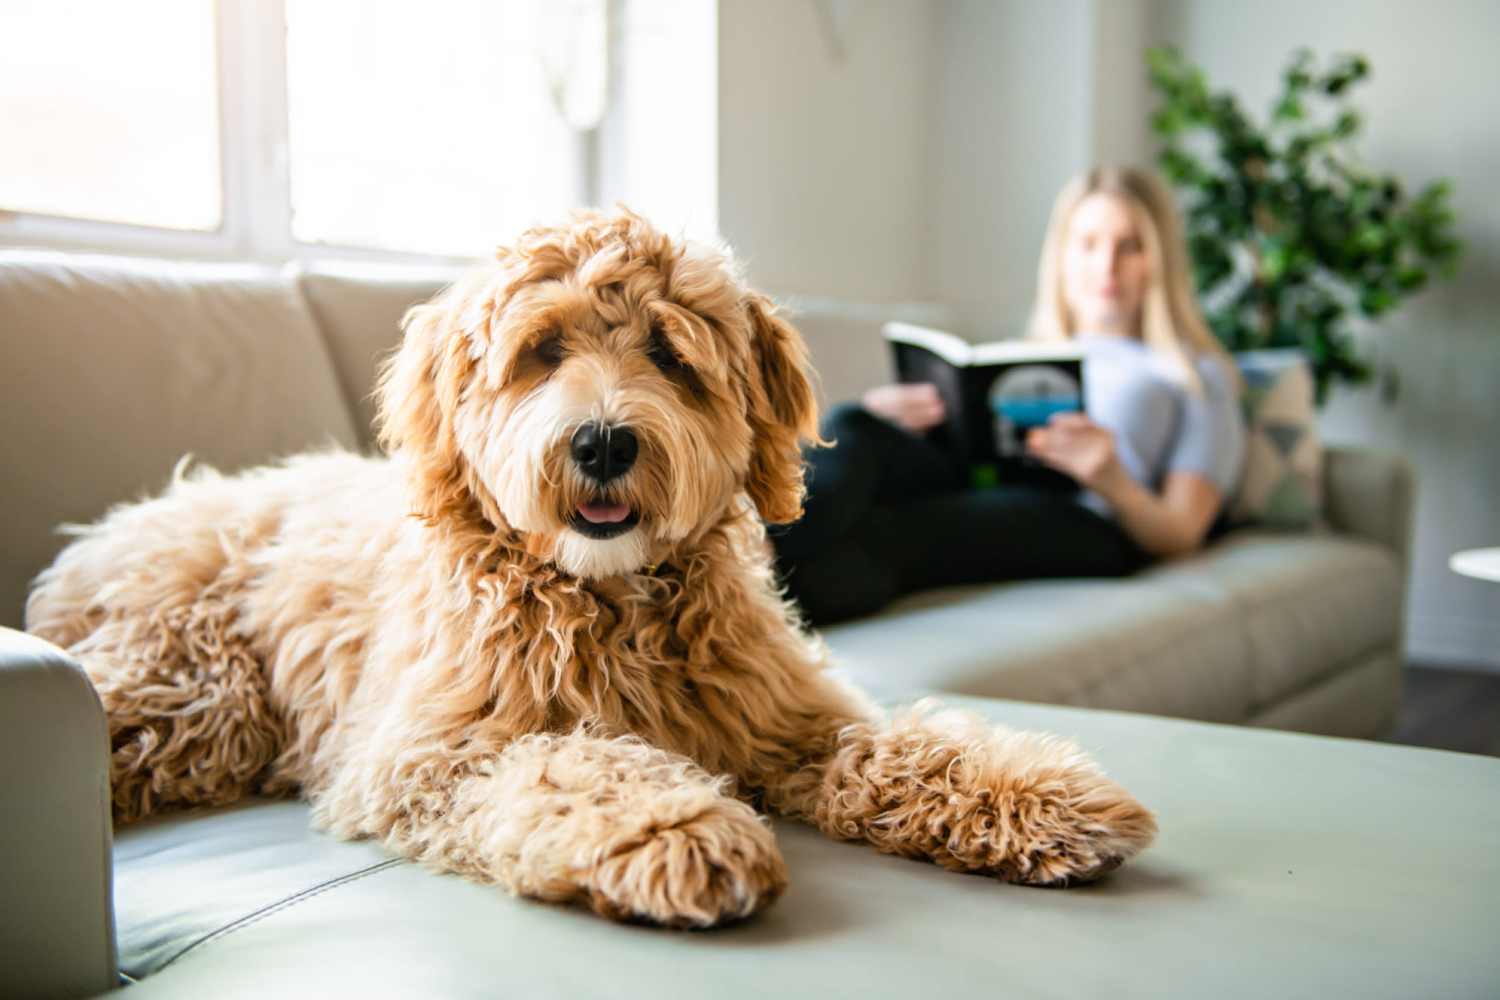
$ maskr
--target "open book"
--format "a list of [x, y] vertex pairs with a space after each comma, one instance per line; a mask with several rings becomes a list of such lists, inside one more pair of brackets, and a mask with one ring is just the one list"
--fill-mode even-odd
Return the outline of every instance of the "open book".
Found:
[[952, 451], [956, 462], [968, 469], [972, 486], [1028, 483], [1076, 491], [1077, 483], [1026, 454], [1024, 435], [1032, 428], [1044, 425], [1054, 413], [1083, 410], [1083, 353], [1077, 345], [1067, 342], [1001, 341], [972, 345], [952, 333], [896, 322], [885, 324], [883, 334], [892, 347], [897, 377], [903, 383], [933, 382], [942, 398], [948, 417], [946, 424], [932, 433], [936, 441]]

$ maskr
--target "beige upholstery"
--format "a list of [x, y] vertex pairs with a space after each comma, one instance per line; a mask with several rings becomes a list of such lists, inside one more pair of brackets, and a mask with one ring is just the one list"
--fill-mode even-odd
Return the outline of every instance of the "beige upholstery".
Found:
[[290, 268], [288, 274], [296, 282], [325, 335], [345, 403], [350, 408], [362, 448], [377, 451], [373, 436], [375, 405], [372, 395], [378, 363], [400, 342], [400, 320], [411, 306], [428, 300], [457, 276], [455, 272], [412, 269], [350, 269], [331, 264], [314, 264]]
[[1369, 543], [1324, 536], [1254, 534], [1247, 531], [1227, 540], [1183, 566], [1183, 570], [1209, 578], [1228, 595], [1234, 613], [1223, 623], [1244, 635], [1253, 669], [1252, 710], [1257, 712], [1378, 650], [1393, 647], [1399, 635], [1404, 569], [1388, 550]]
[[1363, 448], [1353, 449], [1334, 446], [1325, 449], [1324, 489], [1325, 515], [1333, 530], [1377, 542], [1392, 551], [1404, 567], [1410, 560], [1412, 514], [1416, 500], [1416, 482], [1409, 462], [1398, 454]]
[[872, 317], [840, 315], [830, 309], [808, 307], [801, 310], [790, 308], [786, 313], [805, 339], [818, 377], [819, 403], [825, 408], [843, 400], [856, 399], [867, 389], [891, 380], [891, 362], [888, 349], [880, 333], [883, 320]]
[[92, 521], [113, 504], [161, 489], [184, 454], [224, 469], [235, 469], [321, 445], [355, 446], [354, 426], [339, 391], [320, 332], [293, 286], [272, 271], [244, 266], [140, 262], [0, 252], [0, 336], [5, 360], [0, 372], [0, 468], [6, 471], [0, 498], [0, 535], [5, 559], [0, 579], [0, 624], [19, 626], [26, 583], [51, 560], [65, 541], [54, 532], [59, 523]]
[[[1398, 633], [1403, 572], [1389, 551], [1371, 543], [1336, 537], [1285, 536], [1243, 530], [1191, 558], [1155, 567], [1130, 579], [1037, 581], [929, 592], [905, 599], [878, 615], [824, 631], [839, 665], [856, 681], [879, 694], [894, 695], [922, 685], [966, 694], [1122, 709], [1211, 720], [1242, 721], [1379, 650], [1391, 649]], [[1328, 705], [1334, 717], [1361, 707]]]
[[1383, 649], [1318, 680], [1253, 715], [1247, 722], [1251, 726], [1358, 738], [1389, 732], [1396, 720], [1401, 692], [1404, 661], [1398, 646]]
[[1212, 627], [1231, 619], [1232, 608], [1225, 594], [1198, 579], [1169, 574], [1123, 580], [1054, 580], [947, 589], [914, 595], [876, 615], [823, 631], [840, 669], [876, 695], [889, 698], [922, 687], [971, 695], [1079, 705], [1094, 705], [1226, 721], [1242, 721], [1251, 709], [1253, 680], [1243, 636], [1234, 628]]

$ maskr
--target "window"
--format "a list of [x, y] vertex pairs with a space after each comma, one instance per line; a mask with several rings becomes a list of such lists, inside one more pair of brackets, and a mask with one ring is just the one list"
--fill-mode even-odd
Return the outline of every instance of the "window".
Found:
[[19, 0], [0, 10], [0, 37], [5, 39], [5, 56], [0, 61], [0, 120], [5, 123], [0, 153], [0, 209], [185, 230], [215, 230], [221, 223], [219, 108], [213, 7], [198, 0], [155, 0], [151, 5], [75, 3]]
[[287, 80], [292, 234], [299, 240], [445, 253], [483, 253], [500, 233], [514, 231], [540, 218], [554, 218], [587, 199], [578, 163], [579, 141], [552, 88], [542, 43], [544, 27], [571, 41], [572, 66], [560, 62], [554, 71], [601, 78], [605, 56], [602, 26], [604, 3], [562, 4], [574, 17], [547, 18], [541, 4], [476, 0], [429, 0], [421, 4], [371, 4], [358, 0], [287, 0]]
[[600, 203], [622, 201], [658, 223], [696, 237], [711, 238], [717, 233], [717, 113], [718, 99], [717, 26], [715, 4], [701, 0], [641, 0], [626, 4], [617, 22], [624, 54], [612, 80], [611, 111], [603, 126], [610, 155], [604, 158]]
[[527, 224], [561, 218], [571, 206], [624, 201], [672, 230], [712, 237], [716, 227], [716, 6], [713, 0], [437, 0], [373, 3], [357, 0], [32, 0], [0, 6], [0, 35], [20, 57], [0, 62], [0, 118], [18, 124], [0, 151], [0, 242], [274, 259], [308, 255], [468, 257], [483, 254]]

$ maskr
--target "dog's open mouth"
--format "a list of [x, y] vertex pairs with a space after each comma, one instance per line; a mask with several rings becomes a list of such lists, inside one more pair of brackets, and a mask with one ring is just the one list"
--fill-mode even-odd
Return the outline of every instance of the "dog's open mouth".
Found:
[[579, 504], [571, 525], [572, 529], [592, 539], [606, 539], [616, 537], [630, 531], [639, 521], [639, 513], [626, 503], [597, 500]]

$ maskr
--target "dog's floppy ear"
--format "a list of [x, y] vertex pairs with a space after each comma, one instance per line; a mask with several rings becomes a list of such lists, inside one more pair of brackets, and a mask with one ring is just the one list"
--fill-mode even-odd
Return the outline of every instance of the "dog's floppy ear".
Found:
[[433, 521], [471, 513], [476, 501], [468, 485], [467, 463], [462, 457], [452, 425], [460, 393], [472, 362], [467, 347], [468, 339], [452, 332], [465, 297], [461, 288], [453, 287], [424, 304], [410, 308], [403, 319], [403, 340], [395, 352], [382, 363], [376, 387], [378, 440], [386, 453], [406, 460], [414, 489], [415, 514]]
[[817, 433], [818, 414], [807, 349], [801, 335], [775, 312], [774, 304], [766, 296], [750, 293], [744, 301], [750, 323], [757, 371], [750, 392], [749, 418], [755, 434], [755, 438], [746, 489], [765, 522], [775, 524], [791, 523], [801, 517], [804, 493], [802, 443], [821, 443]]

